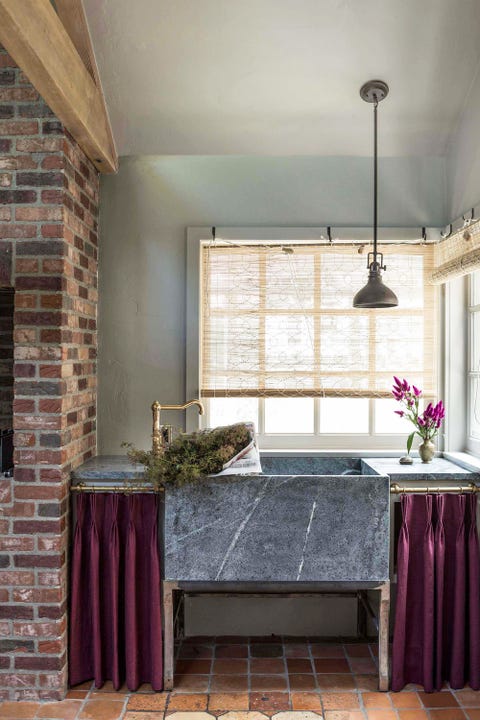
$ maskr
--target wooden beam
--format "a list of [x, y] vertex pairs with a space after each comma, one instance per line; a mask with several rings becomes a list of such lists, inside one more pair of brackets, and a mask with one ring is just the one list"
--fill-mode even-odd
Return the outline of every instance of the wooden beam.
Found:
[[61, 21], [85, 66], [95, 83], [97, 88], [101, 89], [101, 83], [92, 43], [88, 24], [82, 0], [55, 0], [54, 5]]
[[89, 73], [72, 41], [49, 0], [0, 0], [0, 41], [22, 69], [45, 101], [90, 158], [100, 172], [107, 173], [116, 172], [118, 168], [118, 159], [102, 94]]

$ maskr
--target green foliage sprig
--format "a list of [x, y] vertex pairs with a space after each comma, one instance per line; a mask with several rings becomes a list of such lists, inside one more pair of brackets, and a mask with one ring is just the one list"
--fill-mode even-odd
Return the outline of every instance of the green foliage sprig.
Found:
[[130, 443], [122, 443], [122, 447], [127, 447], [127, 455], [131, 462], [141, 464], [145, 466], [144, 482], [150, 483], [157, 489], [170, 485], [181, 485], [198, 480], [206, 475], [219, 473], [225, 464], [249, 444], [251, 440], [251, 434], [245, 424], [241, 423], [233, 425], [195, 432], [191, 434], [180, 433], [172, 442], [162, 455], [155, 455], [152, 451], [139, 450]]

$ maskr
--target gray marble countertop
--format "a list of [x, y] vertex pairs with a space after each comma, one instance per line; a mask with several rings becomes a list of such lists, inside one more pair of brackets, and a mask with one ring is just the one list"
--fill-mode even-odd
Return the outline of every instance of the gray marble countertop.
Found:
[[144, 472], [144, 466], [139, 464], [134, 464], [124, 455], [100, 455], [90, 459], [73, 471], [71, 476], [72, 484], [76, 484], [83, 482], [94, 484], [103, 482], [110, 483], [121, 481], [125, 481], [134, 482], [142, 479]]
[[[464, 481], [469, 474], [469, 481], [480, 481], [480, 473], [474, 473], [444, 458], [436, 457], [431, 463], [425, 464], [418, 458], [414, 458], [414, 463], [410, 465], [401, 465], [396, 458], [362, 458], [362, 462], [373, 469], [375, 474], [388, 475], [392, 482], [413, 481], [444, 480]], [[106, 482], [114, 483], [120, 481], [134, 482], [142, 479], [144, 471], [143, 465], [137, 464], [132, 464], [125, 455], [102, 455], [90, 459], [71, 473], [72, 484], [83, 482], [92, 484]]]

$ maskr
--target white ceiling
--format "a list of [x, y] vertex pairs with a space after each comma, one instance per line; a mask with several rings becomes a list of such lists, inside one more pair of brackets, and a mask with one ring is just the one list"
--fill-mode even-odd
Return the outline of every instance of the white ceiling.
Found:
[[134, 0], [84, 0], [119, 155], [155, 154], [370, 155], [372, 151], [372, 106], [361, 101], [358, 92], [363, 82], [377, 76], [390, 84], [390, 95], [379, 107], [379, 153], [386, 156], [443, 155], [461, 114], [480, 60], [480, 0]]

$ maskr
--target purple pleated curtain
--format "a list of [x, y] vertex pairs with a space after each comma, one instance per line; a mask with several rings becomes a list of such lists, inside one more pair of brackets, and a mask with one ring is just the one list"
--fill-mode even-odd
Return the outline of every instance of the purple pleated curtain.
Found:
[[392, 690], [399, 691], [408, 683], [422, 684], [427, 692], [438, 691], [446, 680], [455, 690], [468, 684], [475, 690], [480, 689], [480, 560], [476, 518], [476, 496], [471, 494], [434, 494], [428, 495], [407, 495], [401, 498], [403, 523], [399, 537], [397, 570], [398, 584], [392, 659]]
[[155, 691], [163, 688], [162, 668], [161, 585], [158, 546], [158, 498], [150, 494], [129, 495], [89, 493], [76, 497], [76, 518], [71, 565], [71, 603], [69, 649], [70, 684], [74, 685], [94, 678], [96, 687], [101, 687], [106, 680], [111, 680], [115, 689], [119, 689], [126, 680], [129, 690], [135, 690], [143, 683], [150, 683]]

